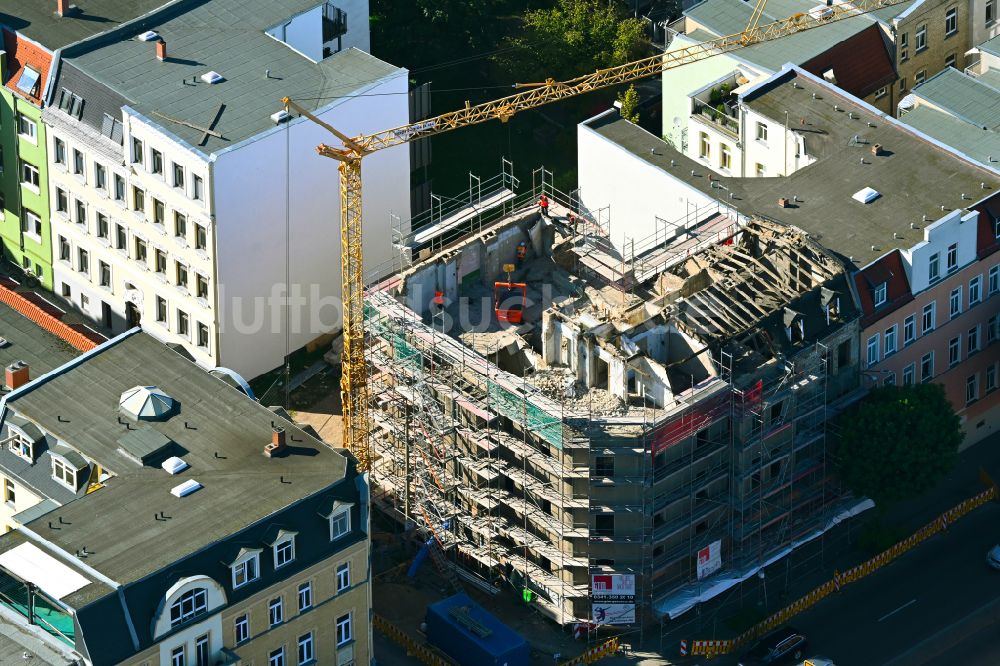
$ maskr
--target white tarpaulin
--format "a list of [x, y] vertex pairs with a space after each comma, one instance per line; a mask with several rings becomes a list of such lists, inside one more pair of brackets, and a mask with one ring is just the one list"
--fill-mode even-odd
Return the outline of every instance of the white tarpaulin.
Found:
[[21, 579], [33, 583], [49, 596], [60, 599], [90, 584], [89, 580], [68, 566], [60, 562], [31, 543], [24, 543], [0, 555], [0, 565]]
[[633, 624], [635, 620], [635, 574], [593, 574], [591, 581], [592, 605], [592, 621], [596, 624]]

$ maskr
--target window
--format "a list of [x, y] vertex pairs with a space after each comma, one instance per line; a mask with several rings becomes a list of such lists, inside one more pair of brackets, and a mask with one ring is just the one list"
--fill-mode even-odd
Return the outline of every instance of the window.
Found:
[[165, 299], [157, 295], [156, 300], [156, 321], [165, 324], [167, 321], [167, 303]]
[[313, 634], [311, 632], [298, 638], [298, 664], [301, 665], [309, 663], [315, 660], [315, 654]]
[[336, 631], [337, 645], [338, 647], [343, 645], [352, 640], [351, 623], [351, 614], [349, 613], [337, 618], [336, 623]]
[[294, 537], [292, 534], [274, 545], [274, 551], [275, 569], [283, 566], [294, 560]]
[[36, 189], [39, 189], [39, 172], [37, 168], [31, 164], [22, 161], [21, 167], [21, 183], [26, 186]]
[[151, 149], [151, 164], [150, 162], [151, 173], [163, 175], [163, 156], [161, 152], [155, 149]]
[[175, 627], [197, 616], [207, 612], [207, 589], [198, 587], [184, 593], [171, 604], [170, 613], [171, 627]]
[[86, 204], [80, 200], [75, 200], [75, 213], [76, 223], [82, 225], [86, 225], [87, 221], [87, 211]]
[[992, 295], [1000, 291], [1000, 263], [990, 269], [988, 275], [988, 294]]
[[953, 367], [959, 363], [961, 359], [961, 336], [952, 338], [949, 342], [949, 366]]
[[614, 476], [614, 456], [595, 456], [594, 463], [594, 476], [599, 477], [610, 477]]
[[189, 318], [188, 314], [179, 310], [177, 312], [177, 330], [178, 334], [184, 337], [189, 337]]
[[124, 226], [120, 224], [116, 224], [116, 249], [123, 250], [127, 250], [127, 232]]
[[699, 156], [704, 159], [710, 159], [710, 141], [708, 135], [705, 133], [700, 133], [699, 148]]
[[163, 202], [153, 197], [153, 223], [161, 226], [165, 224], [165, 207]]
[[53, 478], [65, 485], [71, 489], [76, 490], [76, 470], [68, 465], [63, 459], [52, 456], [52, 474]]
[[888, 357], [897, 351], [897, 326], [895, 324], [884, 332], [884, 357]]
[[68, 214], [68, 195], [66, 191], [58, 187], [55, 189], [56, 199], [56, 209], [58, 212]]
[[78, 272], [85, 274], [89, 274], [89, 256], [88, 251], [82, 248], [78, 248]]
[[25, 66], [16, 84], [17, 89], [29, 96], [38, 97], [38, 84], [40, 77], [39, 71], [27, 66]]
[[268, 666], [285, 666], [285, 651], [283, 646], [269, 653]]
[[908, 58], [908, 33], [903, 32], [898, 34], [898, 40], [900, 56], [900, 62], [905, 62]]
[[166, 253], [158, 249], [156, 249], [154, 253], [155, 263], [155, 269], [156, 273], [161, 274], [165, 274], [167, 263], [167, 258]]
[[131, 140], [132, 152], [132, 162], [138, 164], [143, 164], [143, 143], [138, 139], [132, 136]]
[[946, 36], [954, 35], [957, 31], [957, 7], [951, 7], [946, 11], [945, 24], [945, 32]]
[[900, 93], [905, 93], [907, 89], [906, 84], [906, 78], [905, 76], [901, 76], [899, 80], [899, 87]]
[[172, 163], [173, 182], [173, 186], [179, 188], [184, 188], [184, 170], [182, 166], [176, 163]]
[[967, 377], [966, 404], [968, 405], [978, 400], [978, 373]]
[[273, 599], [269, 602], [268, 609], [269, 625], [273, 627], [283, 622], [283, 602], [281, 597]]
[[985, 388], [986, 393], [990, 393], [996, 389], [997, 385], [997, 364], [995, 363], [987, 367], [985, 373], [986, 377]]
[[914, 383], [915, 367], [913, 363], [911, 363], [904, 368], [902, 373], [903, 385], [913, 385]]
[[204, 276], [200, 274], [196, 274], [196, 294], [198, 298], [208, 299], [208, 279]]
[[233, 588], [237, 589], [259, 578], [259, 553], [255, 552], [234, 563], [232, 568], [233, 576]]
[[105, 214], [99, 212], [96, 214], [97, 226], [97, 236], [102, 239], [108, 239], [110, 230], [109, 220]]
[[12, 505], [16, 504], [16, 490], [15, 486], [13, 482], [9, 480], [4, 480], [4, 499], [6, 503]]
[[85, 171], [85, 162], [83, 153], [75, 148], [73, 151], [73, 173], [79, 175], [83, 175]]
[[925, 24], [918, 27], [915, 34], [915, 44], [916, 52], [919, 53], [927, 48], [927, 26]]
[[996, 16], [995, 5], [995, 0], [987, 0], [985, 8], [985, 26], [990, 27], [995, 21]]
[[188, 271], [187, 266], [179, 262], [175, 262], [175, 276], [177, 285], [186, 288], [188, 285]]
[[182, 645], [173, 649], [171, 652], [171, 659], [170, 666], [185, 666], [186, 663], [185, 658], [185, 646]]
[[765, 123], [757, 122], [756, 125], [756, 137], [758, 141], [766, 142], [768, 137], [768, 127]]
[[241, 615], [234, 622], [234, 631], [235, 643], [238, 645], [248, 640], [250, 635], [249, 626], [249, 620], [247, 615]]
[[196, 662], [197, 666], [209, 666], [209, 639], [208, 635], [204, 635], [197, 638], [195, 644]]
[[60, 260], [67, 262], [71, 261], [70, 256], [70, 245], [65, 237], [59, 236], [58, 240], [59, 248], [59, 256]]
[[987, 323], [987, 344], [991, 344], [1000, 339], [1000, 315], [995, 315], [989, 319]]
[[971, 279], [969, 283], [969, 306], [970, 308], [981, 301], [982, 276], [980, 275]]
[[125, 198], [125, 181], [117, 172], [114, 176], [114, 199], [117, 201], [124, 202]]
[[350, 587], [350, 564], [346, 562], [337, 567], [336, 574], [336, 587], [338, 594]]
[[874, 287], [873, 296], [874, 306], [878, 307], [882, 305], [886, 302], [887, 294], [887, 283], [883, 282]]
[[135, 253], [134, 258], [141, 263], [145, 264], [147, 260], [147, 246], [144, 240], [137, 237], [135, 239]]
[[947, 269], [948, 273], [954, 272], [958, 267], [957, 244], [953, 244], [948, 247], [947, 254]]
[[95, 187], [100, 190], [106, 190], [107, 186], [107, 170], [105, 166], [100, 164], [95, 163], [94, 169], [95, 181]]
[[962, 313], [962, 287], [960, 286], [951, 291], [949, 301], [949, 307], [950, 317], [954, 318]]
[[197, 345], [202, 348], [207, 349], [209, 346], [209, 332], [208, 327], [204, 324], [199, 322], [197, 329]]
[[203, 197], [203, 181], [201, 177], [197, 175], [193, 175], [193, 179], [192, 198], [196, 200], [201, 200]]
[[956, 57], [955, 53], [950, 53], [945, 59], [944, 63], [946, 68], [955, 68], [956, 61]]
[[934, 352], [932, 351], [924, 355], [921, 360], [921, 382], [923, 383], [931, 381], [934, 375]]
[[967, 354], [970, 356], [980, 350], [979, 326], [978, 325], [968, 330], [967, 335]]
[[928, 303], [923, 309], [922, 315], [922, 334], [926, 335], [928, 333], [934, 330], [936, 323], [936, 302]]
[[720, 160], [719, 167], [728, 171], [731, 167], [731, 151], [728, 145], [723, 143], [724, 144], [720, 144]]
[[69, 299], [71, 298], [71, 286], [65, 283], [61, 283], [61, 293], [64, 298]]
[[350, 514], [349, 509], [344, 509], [332, 515], [330, 519], [331, 537], [331, 541], [335, 540], [347, 534], [350, 530]]
[[64, 141], [58, 138], [54, 138], [54, 163], [65, 165], [66, 163], [66, 145]]
[[33, 142], [37, 141], [37, 124], [22, 114], [18, 114], [17, 122], [18, 132], [19, 135]]
[[99, 263], [99, 274], [100, 286], [105, 287], [111, 287], [111, 270], [110, 265], [105, 262], [101, 261]]
[[614, 536], [615, 529], [614, 526], [614, 514], [599, 514], [595, 516], [595, 526], [593, 532], [594, 536], [603, 537], [610, 537]]
[[137, 187], [133, 186], [133, 210], [140, 212], [144, 212], [145, 208], [144, 195], [144, 191]]
[[205, 226], [196, 223], [195, 228], [195, 248], [198, 250], [207, 250], [207, 234]]
[[896, 376], [895, 372], [886, 372], [884, 380], [884, 386], [892, 386], [896, 385]]
[[915, 86], [922, 84], [926, 78], [926, 70], [919, 70], [914, 76], [914, 82]]
[[33, 212], [27, 209], [23, 209], [21, 224], [21, 228], [24, 233], [35, 236], [40, 238], [42, 233], [42, 222], [40, 217]]
[[876, 364], [879, 360], [879, 334], [875, 334], [868, 339], [867, 344], [867, 365], [870, 367]]
[[174, 215], [175, 219], [174, 232], [176, 237], [186, 238], [186, 216], [176, 211]]
[[755, 167], [755, 173], [756, 177], [766, 177], [766, 170], [764, 165], [756, 162]]
[[298, 585], [297, 601], [298, 599], [298, 611], [302, 612], [311, 608], [313, 604], [312, 583], [310, 582], [306, 582]]

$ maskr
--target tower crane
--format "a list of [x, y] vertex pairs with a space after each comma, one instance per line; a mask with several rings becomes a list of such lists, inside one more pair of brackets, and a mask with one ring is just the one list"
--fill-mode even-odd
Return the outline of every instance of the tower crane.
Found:
[[340, 217], [343, 315], [343, 345], [341, 391], [343, 414], [343, 445], [357, 457], [361, 471], [371, 469], [368, 414], [369, 401], [367, 367], [364, 352], [364, 290], [362, 252], [362, 159], [373, 152], [496, 119], [506, 123], [516, 113], [589, 92], [642, 79], [687, 64], [902, 3], [909, 0], [855, 0], [824, 7], [822, 14], [798, 13], [783, 19], [758, 25], [765, 0], [759, 0], [746, 30], [563, 81], [548, 80], [537, 84], [517, 84], [514, 88], [527, 88], [522, 92], [473, 106], [467, 101], [463, 108], [399, 127], [353, 137], [345, 135], [288, 97], [281, 100], [287, 111], [295, 111], [328, 130], [342, 145], [336, 146], [321, 144], [316, 148], [319, 154], [339, 161], [341, 213]]

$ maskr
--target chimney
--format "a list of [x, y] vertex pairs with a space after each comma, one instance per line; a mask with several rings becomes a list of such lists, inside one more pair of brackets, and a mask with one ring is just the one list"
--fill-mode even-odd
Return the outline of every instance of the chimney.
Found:
[[783, 197], [778, 199], [778, 206], [781, 208], [787, 208], [789, 203], [788, 199]]
[[26, 362], [19, 360], [13, 362], [5, 368], [5, 385], [10, 390], [14, 390], [28, 383], [30, 379], [29, 366]]
[[285, 446], [285, 431], [283, 428], [275, 426], [272, 431], [272, 440], [264, 449], [264, 456], [271, 457], [277, 452], [281, 451]]
[[871, 146], [871, 151], [874, 156], [880, 156], [882, 152], [882, 144], [876, 143]]
[[67, 16], [70, 12], [70, 5], [69, 0], [56, 0], [57, 7], [56, 14], [61, 17]]
[[156, 56], [158, 60], [163, 61], [166, 59], [166, 42], [162, 39], [156, 42]]

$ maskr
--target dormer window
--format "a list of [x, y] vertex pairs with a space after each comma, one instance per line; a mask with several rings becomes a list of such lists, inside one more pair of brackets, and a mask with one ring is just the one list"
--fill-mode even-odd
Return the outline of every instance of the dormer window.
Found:
[[280, 531], [277, 540], [272, 544], [274, 557], [274, 563], [275, 569], [279, 568], [293, 561], [295, 557], [295, 534], [290, 532]]
[[877, 285], [876, 285], [873, 291], [873, 295], [874, 307], [878, 307], [884, 304], [887, 299], [887, 282], [883, 282]]
[[21, 433], [12, 432], [12, 438], [9, 444], [10, 451], [16, 455], [30, 462], [34, 462], [33, 451], [33, 443]]
[[331, 542], [349, 533], [350, 529], [350, 510], [349, 507], [334, 512], [330, 518], [330, 522]]
[[237, 589], [245, 585], [258, 579], [260, 575], [259, 556], [261, 551], [256, 550], [242, 553], [232, 565], [233, 588]]
[[803, 341], [805, 337], [804, 330], [804, 318], [801, 313], [794, 311], [789, 308], [785, 308], [783, 320], [786, 330], [786, 334], [790, 342], [794, 344]]
[[207, 589], [199, 587], [188, 591], [183, 594], [171, 604], [170, 611], [170, 618], [171, 628], [176, 627], [206, 612], [207, 610]]
[[60, 458], [52, 456], [52, 477], [72, 490], [76, 490], [77, 486], [76, 470], [74, 469], [65, 461]]

